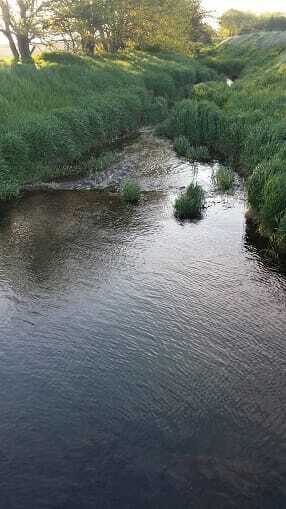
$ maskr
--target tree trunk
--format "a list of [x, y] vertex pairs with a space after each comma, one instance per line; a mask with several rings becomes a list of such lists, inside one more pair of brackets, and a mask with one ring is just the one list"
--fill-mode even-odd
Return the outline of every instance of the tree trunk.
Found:
[[93, 57], [95, 52], [95, 41], [93, 37], [83, 37], [82, 40], [82, 52], [88, 56]]
[[9, 44], [10, 49], [13, 55], [14, 60], [17, 61], [19, 60], [20, 56], [15, 43], [12, 35], [10, 31], [5, 31], [7, 30], [3, 31], [4, 35], [7, 37]]
[[0, 8], [2, 12], [2, 16], [5, 28], [1, 31], [6, 37], [8, 41], [11, 51], [15, 60], [19, 61], [19, 53], [18, 51], [11, 32], [10, 26], [11, 18], [10, 11], [8, 5], [5, 1], [0, 0]]
[[30, 42], [27, 35], [22, 33], [20, 34], [16, 34], [17, 41], [20, 57], [22, 62], [24, 62], [28, 63], [32, 62], [32, 58], [30, 46]]

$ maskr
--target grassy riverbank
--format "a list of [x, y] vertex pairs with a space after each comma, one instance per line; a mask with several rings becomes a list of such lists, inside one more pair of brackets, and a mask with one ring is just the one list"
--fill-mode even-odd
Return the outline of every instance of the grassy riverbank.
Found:
[[77, 172], [83, 173], [97, 171], [101, 165], [100, 154], [127, 136], [135, 133], [141, 126], [158, 122], [166, 117], [169, 107], [177, 98], [190, 96], [192, 84], [217, 78], [216, 71], [208, 68], [204, 65], [186, 57], [164, 54], [152, 54], [141, 52], [129, 52], [106, 57], [94, 58], [79, 57], [60, 53], [47, 53], [37, 57], [36, 66], [22, 65], [12, 66], [4, 62], [0, 68], [0, 197], [5, 198], [17, 195], [23, 184]]
[[255, 220], [261, 233], [270, 239], [274, 249], [282, 251], [286, 250], [286, 151], [285, 147], [286, 131], [286, 39], [285, 34], [269, 33], [265, 34], [254, 34], [234, 38], [212, 50], [204, 60], [208, 65], [230, 77], [237, 78], [231, 89], [226, 83], [214, 82], [194, 85], [191, 99], [184, 99], [176, 104], [167, 120], [161, 126], [160, 131], [175, 140], [180, 136], [184, 136], [190, 145], [207, 147], [213, 155], [242, 171], [246, 176], [249, 203]]

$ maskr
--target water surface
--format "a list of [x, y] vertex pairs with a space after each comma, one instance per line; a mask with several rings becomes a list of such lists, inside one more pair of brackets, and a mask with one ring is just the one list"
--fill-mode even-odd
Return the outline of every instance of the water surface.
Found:
[[[156, 140], [148, 131], [124, 150], [117, 169], [127, 168], [139, 181], [144, 193], [139, 207], [126, 207], [112, 188], [106, 191], [88, 190], [78, 183], [77, 190], [28, 194], [18, 202], [2, 207], [0, 233], [0, 300], [1, 308], [0, 347], [0, 507], [4, 509], [239, 508], [286, 508], [286, 372], [286, 279], [283, 271], [267, 262], [245, 232], [243, 186], [238, 182], [233, 196], [219, 195], [212, 189], [212, 166], [195, 167], [175, 156], [167, 142]], [[180, 189], [189, 184], [195, 177], [208, 191], [208, 207], [202, 221], [180, 223], [173, 216], [172, 204]], [[108, 183], [119, 185], [118, 175], [120, 171]]]

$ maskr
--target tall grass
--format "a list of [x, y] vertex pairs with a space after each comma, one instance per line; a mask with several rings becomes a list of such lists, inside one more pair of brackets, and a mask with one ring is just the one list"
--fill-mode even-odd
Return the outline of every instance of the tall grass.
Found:
[[190, 161], [194, 162], [197, 161], [206, 162], [212, 160], [208, 148], [205, 146], [192, 146], [189, 141], [186, 137], [181, 135], [177, 138], [175, 138], [174, 145], [176, 151], [179, 156], [185, 157]]
[[205, 206], [205, 193], [203, 189], [199, 184], [195, 183], [191, 183], [188, 187], [186, 191], [179, 196], [176, 200], [174, 206], [176, 218], [177, 217], [180, 219], [193, 219], [201, 217], [203, 210]]
[[56, 175], [58, 167], [68, 166], [80, 167], [78, 162], [84, 159], [89, 159], [91, 154], [96, 157], [117, 142], [147, 124], [154, 124], [165, 119], [169, 108], [177, 97], [185, 97], [190, 91], [190, 87], [202, 80], [214, 80], [217, 75], [215, 71], [187, 57], [155, 53], [151, 54], [142, 52], [124, 52], [114, 55], [104, 56], [92, 59], [61, 53], [45, 53], [36, 58], [36, 64], [0, 67], [0, 197], [10, 196], [17, 193], [23, 183], [36, 181]]
[[219, 166], [215, 173], [214, 178], [215, 185], [217, 189], [222, 191], [225, 192], [231, 191], [233, 189], [234, 181], [234, 175], [233, 171], [229, 168], [223, 166]]
[[133, 204], [133, 205], [138, 203], [140, 199], [141, 191], [139, 185], [131, 180], [127, 180], [123, 185], [121, 190], [121, 194], [123, 199], [126, 203]]
[[[189, 153], [191, 146], [203, 146], [208, 148], [211, 156], [223, 160], [225, 164], [245, 173], [249, 203], [259, 223], [259, 229], [270, 239], [273, 244], [286, 247], [285, 227], [286, 207], [286, 52], [286, 37], [270, 34], [242, 36], [211, 51], [204, 61], [213, 68], [229, 77], [238, 78], [231, 88], [219, 80], [193, 85], [190, 97], [177, 102], [174, 106], [167, 119], [162, 122], [159, 131], [172, 139], [176, 140], [176, 148]], [[233, 181], [232, 174], [221, 169], [216, 178], [217, 185], [224, 190], [231, 188]], [[184, 140], [184, 144], [178, 144], [178, 140]]]

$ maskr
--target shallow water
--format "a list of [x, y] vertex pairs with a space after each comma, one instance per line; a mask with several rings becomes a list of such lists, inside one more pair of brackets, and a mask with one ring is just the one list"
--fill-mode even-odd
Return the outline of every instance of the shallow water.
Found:
[[[268, 263], [245, 230], [243, 189], [239, 181], [233, 196], [218, 195], [211, 186], [211, 166], [194, 167], [176, 157], [167, 142], [155, 139], [148, 131], [124, 150], [114, 176], [108, 179], [111, 186], [118, 186], [126, 168], [134, 173], [145, 192], [139, 207], [126, 207], [115, 192], [90, 190], [66, 191], [27, 194], [23, 199], [2, 208], [0, 232], [0, 301], [1, 305], [0, 352], [0, 451], [0, 507], [5, 509], [214, 508], [284, 508], [286, 504], [286, 337], [286, 278], [282, 270]], [[177, 193], [195, 177], [208, 190], [208, 207], [202, 220], [183, 224], [173, 218], [172, 204]]]

